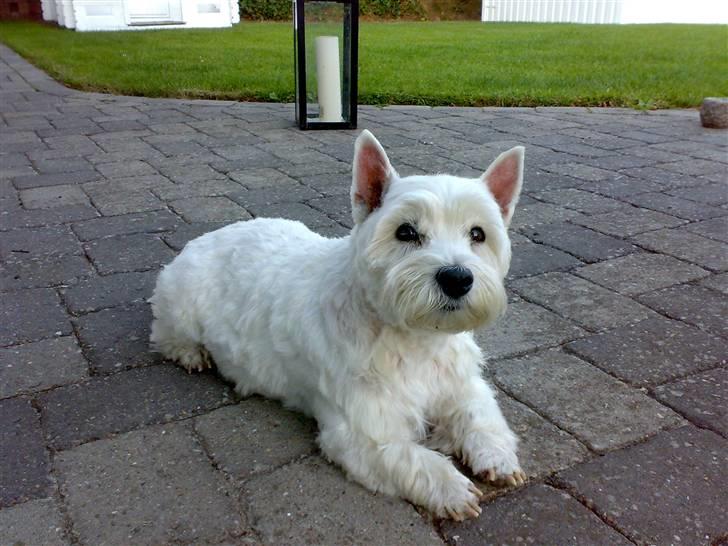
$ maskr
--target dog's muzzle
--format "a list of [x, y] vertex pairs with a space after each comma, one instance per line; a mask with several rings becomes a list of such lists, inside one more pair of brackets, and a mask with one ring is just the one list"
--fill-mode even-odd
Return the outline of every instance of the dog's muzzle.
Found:
[[474, 277], [470, 269], [457, 265], [440, 267], [435, 276], [437, 282], [444, 294], [454, 299], [459, 299], [468, 293], [471, 289], [473, 285]]

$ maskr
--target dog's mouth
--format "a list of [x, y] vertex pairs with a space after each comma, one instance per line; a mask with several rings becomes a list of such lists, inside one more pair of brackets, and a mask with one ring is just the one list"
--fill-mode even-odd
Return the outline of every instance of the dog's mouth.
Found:
[[450, 313], [458, 311], [462, 309], [463, 305], [462, 301], [456, 300], [448, 300], [441, 306], [441, 310], [446, 313]]

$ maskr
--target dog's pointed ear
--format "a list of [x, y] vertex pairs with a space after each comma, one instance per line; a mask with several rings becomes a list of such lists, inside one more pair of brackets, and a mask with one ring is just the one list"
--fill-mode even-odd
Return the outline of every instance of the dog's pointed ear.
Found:
[[355, 223], [362, 223], [370, 213], [381, 205], [381, 201], [391, 178], [396, 175], [383, 148], [376, 138], [368, 130], [364, 130], [358, 137], [355, 143], [355, 148], [353, 166], [353, 177], [351, 191], [352, 213]]
[[517, 146], [499, 155], [482, 176], [481, 180], [485, 182], [500, 208], [505, 225], [509, 225], [515, 209], [521, 190], [523, 181], [524, 159], [525, 150], [523, 146]]

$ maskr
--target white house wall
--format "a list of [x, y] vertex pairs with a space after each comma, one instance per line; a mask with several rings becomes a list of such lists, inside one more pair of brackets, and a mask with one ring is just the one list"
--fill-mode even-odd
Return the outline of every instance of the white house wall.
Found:
[[132, 30], [183, 28], [209, 28], [228, 27], [240, 21], [238, 3], [234, 0], [170, 0], [173, 9], [166, 10], [173, 15], [163, 24], [146, 24], [146, 22], [157, 22], [154, 17], [145, 18], [141, 17], [134, 19], [129, 0], [41, 0], [45, 20], [56, 20], [59, 25], [82, 31]]

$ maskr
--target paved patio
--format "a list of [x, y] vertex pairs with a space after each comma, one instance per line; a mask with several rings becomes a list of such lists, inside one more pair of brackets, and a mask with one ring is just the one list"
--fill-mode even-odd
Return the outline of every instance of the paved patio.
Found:
[[360, 126], [377, 134], [402, 174], [440, 171], [477, 176], [498, 153], [518, 143], [527, 145], [525, 189], [513, 225], [514, 260], [509, 280], [512, 301], [507, 319], [478, 337], [491, 360], [486, 373], [498, 388], [503, 408], [522, 439], [521, 458], [531, 481], [519, 490], [488, 489], [481, 518], [461, 524], [435, 520], [403, 501], [370, 494], [323, 460], [314, 443], [316, 423], [257, 397], [240, 400], [214, 374], [188, 375], [148, 352], [149, 296], [157, 271], [193, 237], [224, 224], [257, 216], [296, 218], [325, 235], [344, 235], [350, 226], [348, 196], [354, 132], [301, 132], [293, 127], [290, 105], [150, 99], [89, 94], [67, 90], [0, 45], [0, 544], [385, 544], [389, 545], [572, 544], [726, 544], [728, 533], [728, 351], [728, 132], [701, 128], [695, 111], [640, 112], [620, 109], [362, 107]]

